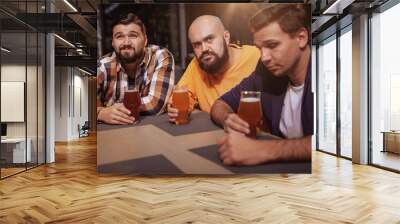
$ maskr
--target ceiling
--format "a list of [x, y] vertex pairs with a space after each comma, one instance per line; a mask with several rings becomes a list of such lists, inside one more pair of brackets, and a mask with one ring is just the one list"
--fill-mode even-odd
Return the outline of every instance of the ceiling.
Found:
[[[2, 45], [13, 51], [7, 54], [11, 60], [12, 56], [16, 58], [26, 55], [34, 55], [37, 50], [36, 40], [32, 40], [32, 35], [28, 34], [26, 41], [25, 36], [20, 34], [26, 31], [52, 32], [56, 33], [64, 39], [77, 46], [73, 48], [59, 38], [55, 38], [56, 54], [64, 63], [68, 63], [68, 60], [76, 62], [85, 60], [86, 65], [89, 62], [94, 63], [92, 69], [95, 69], [97, 57], [97, 33], [96, 29], [97, 23], [97, 5], [102, 3], [106, 4], [113, 3], [152, 2], [148, 0], [70, 0], [48, 0], [53, 9], [51, 14], [47, 12], [51, 9], [46, 9], [45, 0], [0, 0], [0, 19], [2, 31]], [[348, 3], [338, 4], [338, 14], [326, 16], [322, 13], [336, 1], [334, 0], [297, 0], [285, 2], [302, 2], [311, 4], [312, 14], [312, 33], [314, 37], [318, 36], [347, 14], [355, 15], [369, 8], [377, 7], [388, 0], [337, 0]], [[267, 1], [255, 0], [251, 2], [284, 2], [281, 0], [271, 0]], [[26, 42], [28, 43], [27, 51], [25, 51]], [[163, 2], [163, 0], [154, 0], [157, 2]], [[69, 59], [64, 56], [73, 57]], [[66, 3], [70, 3], [73, 7], [70, 6]]]

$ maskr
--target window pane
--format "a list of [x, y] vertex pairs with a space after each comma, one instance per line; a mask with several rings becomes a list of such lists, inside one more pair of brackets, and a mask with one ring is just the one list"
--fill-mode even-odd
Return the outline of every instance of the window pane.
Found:
[[[26, 167], [30, 168], [35, 166], [39, 163], [43, 163], [45, 156], [44, 141], [45, 115], [44, 111], [45, 87], [44, 83], [45, 79], [44, 73], [45, 55], [45, 36], [34, 28], [20, 21], [27, 19], [36, 25], [39, 21], [31, 21], [40, 18], [32, 14], [44, 12], [45, 0], [37, 1], [21, 1], [0, 1], [1, 7], [6, 7], [10, 13], [21, 19], [19, 20], [1, 11], [0, 16], [3, 22], [0, 26], [0, 45], [6, 50], [1, 50], [1, 76], [2, 88], [2, 107], [0, 107], [1, 112], [12, 115], [19, 118], [14, 120], [2, 117], [2, 124], [5, 124], [6, 132], [3, 137], [1, 147], [0, 165], [1, 169], [1, 178], [5, 177], [20, 171], [24, 171]], [[10, 109], [10, 107], [22, 108], [20, 109]], [[7, 106], [3, 105], [8, 100]], [[6, 100], [3, 99], [7, 95]]]
[[0, 109], [2, 114], [1, 119], [1, 123], [6, 125], [6, 132], [1, 142], [1, 169], [2, 178], [25, 170], [25, 163], [30, 161], [30, 145], [31, 141], [26, 141], [26, 121], [24, 116], [25, 104], [26, 76], [27, 69], [26, 60], [26, 33], [24, 32], [16, 33], [10, 32], [1, 34], [1, 46], [7, 51], [1, 50], [1, 105]]
[[341, 155], [351, 158], [352, 156], [352, 34], [351, 30], [341, 35], [340, 40], [340, 70], [341, 68], [340, 77], [340, 109], [341, 131]]
[[321, 45], [318, 49], [318, 91], [318, 145], [319, 149], [327, 152], [336, 153], [336, 41], [335, 37], [332, 37], [332, 40], [325, 43]]
[[[397, 27], [400, 20], [400, 3], [390, 9], [379, 14], [374, 15], [371, 20], [372, 30], [372, 75], [371, 79], [372, 97], [371, 101], [372, 141], [372, 163], [387, 167], [394, 169], [400, 170], [400, 155], [391, 152], [400, 150], [400, 140], [393, 141], [389, 139], [384, 140], [383, 132], [389, 132], [392, 130], [400, 130], [400, 107], [399, 103], [400, 89], [400, 64], [398, 58], [398, 52], [400, 52], [400, 42], [398, 41], [400, 36], [400, 30], [392, 27]], [[388, 147], [384, 148], [383, 142], [386, 142]], [[386, 153], [381, 151], [386, 149]]]

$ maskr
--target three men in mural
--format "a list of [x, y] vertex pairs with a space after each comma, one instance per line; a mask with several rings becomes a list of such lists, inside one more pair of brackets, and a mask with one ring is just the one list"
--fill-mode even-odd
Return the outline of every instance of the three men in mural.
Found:
[[[195, 58], [191, 61], [177, 85], [187, 87], [192, 94], [191, 101], [192, 109], [196, 104], [200, 110], [210, 113], [211, 119], [224, 128], [227, 134], [218, 142], [220, 159], [227, 165], [254, 165], [266, 162], [307, 160], [311, 160], [311, 136], [313, 132], [313, 98], [311, 90], [310, 57], [310, 19], [304, 4], [276, 4], [265, 8], [256, 13], [249, 22], [256, 47], [252, 46], [238, 46], [230, 43], [230, 35], [218, 17], [209, 15], [200, 16], [193, 21], [188, 30], [188, 37], [193, 48]], [[109, 124], [130, 124], [135, 121], [128, 110], [121, 104], [126, 90], [132, 88], [138, 89], [141, 96], [142, 104], [140, 109], [142, 114], [156, 115], [168, 111], [169, 121], [174, 122], [177, 116], [177, 110], [171, 106], [171, 93], [174, 86], [174, 57], [168, 50], [154, 45], [148, 45], [145, 27], [138, 17], [131, 13], [127, 17], [118, 21], [113, 27], [112, 45], [114, 52], [100, 59], [98, 67], [98, 120]], [[242, 91], [257, 91], [261, 93], [260, 99], [263, 117], [261, 129], [282, 138], [278, 140], [257, 140], [244, 136], [250, 132], [248, 123], [237, 115]]]

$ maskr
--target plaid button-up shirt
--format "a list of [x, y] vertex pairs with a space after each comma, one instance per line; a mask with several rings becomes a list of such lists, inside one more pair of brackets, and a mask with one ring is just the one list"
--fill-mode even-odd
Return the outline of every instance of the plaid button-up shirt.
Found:
[[[139, 65], [135, 74], [134, 87], [139, 90], [141, 96], [142, 104], [140, 109], [143, 114], [161, 114], [164, 110], [174, 85], [174, 59], [172, 55], [167, 49], [154, 45], [145, 46], [143, 60]], [[130, 82], [128, 75], [124, 70], [117, 58], [115, 52], [103, 56], [98, 62], [97, 75], [97, 107], [107, 107], [117, 103], [123, 102], [124, 92], [128, 87]]]

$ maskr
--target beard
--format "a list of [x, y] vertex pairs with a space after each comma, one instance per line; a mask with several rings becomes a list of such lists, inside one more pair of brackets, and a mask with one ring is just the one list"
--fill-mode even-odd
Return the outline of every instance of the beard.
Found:
[[[136, 49], [130, 46], [120, 46], [118, 53], [116, 50], [116, 55], [120, 62], [125, 64], [132, 63], [138, 60], [142, 57], [143, 51], [143, 49], [137, 51]], [[133, 51], [132, 53], [126, 52], [125, 53], [121, 53], [121, 52], [126, 49], [129, 49]]]
[[[229, 59], [229, 55], [228, 48], [226, 44], [224, 44], [223, 50], [223, 54], [220, 56], [218, 56], [215, 52], [211, 51], [204, 52], [199, 58], [199, 65], [201, 69], [210, 74], [214, 74], [217, 73], [228, 60]], [[202, 59], [206, 56], [208, 56], [209, 55], [213, 55], [215, 59], [209, 63], [205, 63]]]

